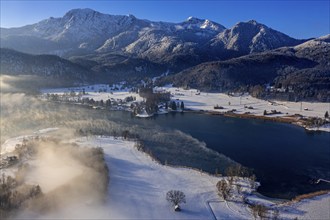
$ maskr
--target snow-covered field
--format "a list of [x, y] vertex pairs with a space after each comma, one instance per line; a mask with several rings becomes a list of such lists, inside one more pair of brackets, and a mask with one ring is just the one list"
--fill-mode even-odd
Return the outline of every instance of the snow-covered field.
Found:
[[[327, 110], [330, 114], [330, 103], [312, 102], [300, 102], [278, 101], [268, 101], [255, 98], [247, 94], [242, 96], [230, 96], [224, 93], [207, 93], [192, 89], [187, 90], [180, 88], [170, 87], [163, 87], [155, 88], [156, 91], [166, 91], [171, 92], [173, 100], [180, 102], [183, 101], [185, 105], [185, 108], [198, 111], [210, 111], [223, 113], [235, 109], [235, 114], [243, 114], [248, 112], [253, 115], [259, 116], [263, 116], [265, 110], [269, 113], [273, 110], [275, 110], [282, 113], [280, 114], [267, 115], [267, 117], [284, 117], [297, 114], [307, 117], [317, 117], [324, 118], [325, 113]], [[313, 129], [316, 130], [321, 130], [330, 132], [330, 127], [326, 125], [322, 127]], [[220, 109], [214, 109], [215, 106], [223, 107]]]
[[[326, 111], [330, 112], [330, 103], [312, 102], [300, 102], [278, 101], [268, 101], [255, 98], [247, 94], [240, 96], [233, 96], [223, 93], [209, 93], [201, 92], [195, 89], [185, 89], [169, 86], [165, 87], [155, 87], [154, 92], [171, 92], [171, 100], [178, 102], [184, 101], [185, 110], [186, 109], [197, 111], [203, 111], [224, 113], [232, 110], [236, 114], [247, 114], [258, 116], [264, 116], [264, 110], [268, 113], [265, 117], [284, 117], [296, 115], [300, 115], [304, 117], [315, 117], [324, 118]], [[114, 85], [110, 87], [104, 84], [100, 84], [96, 85], [70, 88], [62, 88], [42, 90], [42, 94], [57, 94], [59, 95], [68, 94], [73, 91], [77, 94], [80, 93], [80, 98], [91, 98], [97, 101], [101, 100], [105, 101], [109, 99], [119, 101], [131, 96], [135, 98], [135, 102], [140, 102], [144, 100], [138, 93], [132, 92], [131, 93], [129, 88], [124, 88], [122, 84]], [[308, 128], [310, 130], [320, 130], [330, 132], [330, 128], [329, 123], [320, 127]], [[137, 115], [137, 117], [148, 117], [153, 116], [146, 113]], [[129, 107], [131, 102], [124, 104]], [[270, 114], [273, 110], [277, 114]], [[167, 110], [159, 113], [167, 113]], [[85, 90], [85, 94], [81, 93]], [[217, 105], [217, 109], [213, 108]]]
[[[155, 87], [154, 91], [162, 91], [171, 92], [172, 100], [177, 101], [183, 101], [186, 109], [221, 112], [226, 112], [235, 109], [237, 114], [242, 114], [249, 112], [254, 115], [263, 115], [265, 109], [268, 113], [274, 110], [283, 113], [281, 114], [269, 115], [268, 117], [288, 116], [289, 115], [299, 114], [308, 117], [324, 117], [326, 111], [330, 112], [330, 103], [312, 102], [306, 102], [268, 101], [255, 98], [249, 95], [237, 96], [230, 96], [224, 93], [209, 93], [201, 92], [195, 89], [191, 89], [187, 90], [170, 86], [165, 87]], [[93, 85], [81, 87], [69, 88], [63, 88], [42, 90], [42, 94], [60, 94], [69, 93], [72, 91], [79, 92], [85, 90], [86, 94], [81, 97], [92, 98], [96, 101], [104, 99], [104, 101], [110, 98], [119, 99], [124, 99], [129, 96], [136, 97], [137, 101], [142, 101], [143, 99], [136, 93], [131, 93], [128, 88], [122, 88], [121, 84], [110, 87], [104, 84], [100, 84], [96, 85]], [[217, 105], [224, 108], [222, 109], [213, 109]], [[113, 90], [114, 88], [118, 88], [118, 90]]]
[[[236, 109], [235, 113], [240, 114], [247, 112], [256, 115], [263, 115], [264, 110], [271, 113], [271, 110], [274, 110], [282, 112], [282, 116], [287, 114], [289, 115], [300, 114], [304, 116], [313, 117], [324, 117], [325, 112], [330, 110], [330, 103], [310, 102], [295, 102], [273, 101], [271, 102], [255, 98], [249, 95], [237, 96], [229, 96], [224, 93], [207, 93], [192, 89], [187, 90], [179, 88], [171, 87], [160, 87], [155, 90], [162, 91], [169, 91], [173, 96], [173, 100], [183, 101], [186, 107], [193, 110], [215, 111], [218, 112], [226, 112], [229, 110]], [[225, 109], [213, 109], [217, 105], [222, 107]], [[253, 108], [244, 108], [244, 106]]]
[[[217, 219], [249, 219], [249, 212], [245, 209], [234, 203], [229, 205], [242, 210], [244, 217], [238, 212], [233, 212], [226, 203], [220, 200], [216, 192], [216, 184], [220, 178], [214, 177], [191, 169], [183, 168], [175, 168], [158, 164], [145, 154], [139, 151], [134, 147], [134, 143], [126, 141], [109, 138], [96, 137], [93, 139], [81, 139], [79, 144], [88, 146], [97, 144], [103, 148], [106, 155], [107, 163], [110, 169], [110, 175], [109, 196], [107, 206], [109, 210], [109, 218], [116, 219], [214, 219], [209, 204], [209, 202], [216, 211]], [[173, 208], [166, 200], [166, 193], [171, 189], [183, 191], [186, 196], [187, 203], [182, 205], [182, 212], [174, 212]]]
[[[216, 191], [216, 184], [222, 177], [216, 177], [191, 169], [166, 166], [158, 164], [149, 156], [135, 148], [133, 142], [107, 137], [94, 136], [75, 139], [69, 141], [85, 147], [93, 146], [103, 147], [106, 161], [110, 171], [110, 178], [109, 189], [106, 202], [101, 205], [95, 206], [86, 201], [66, 206], [60, 210], [40, 217], [55, 218], [96, 219], [252, 219], [253, 217], [249, 208], [243, 202], [226, 202], [219, 198]], [[329, 219], [330, 194], [304, 200], [298, 203], [279, 205], [254, 195], [248, 196], [249, 200], [272, 207], [277, 207], [280, 211], [280, 217], [286, 219], [293, 219], [297, 217], [301, 219]], [[38, 174], [33, 179], [33, 184], [38, 183], [46, 192], [55, 186], [47, 185], [50, 181], [46, 181], [46, 186], [41, 180], [55, 178], [59, 184], [70, 180], [70, 163], [66, 163], [59, 167], [52, 167], [51, 163], [46, 157], [44, 163], [34, 163], [33, 167]], [[173, 189], [183, 191], [186, 196], [187, 203], [182, 205], [182, 212], [175, 212], [166, 199], [166, 192]], [[15, 138], [5, 142], [7, 149], [13, 149], [9, 143], [16, 144], [23, 138]], [[241, 179], [238, 183], [242, 185], [242, 191], [249, 192], [248, 181]], [[75, 167], [74, 173], [79, 173], [79, 167]], [[54, 129], [48, 129], [38, 133], [45, 133]], [[239, 198], [239, 194], [235, 190], [234, 197]]]

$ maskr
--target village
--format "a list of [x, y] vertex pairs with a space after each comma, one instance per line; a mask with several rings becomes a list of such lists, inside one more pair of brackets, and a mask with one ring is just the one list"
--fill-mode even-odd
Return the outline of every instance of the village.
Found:
[[264, 100], [253, 97], [247, 93], [214, 93], [202, 92], [196, 89], [177, 88], [170, 85], [162, 87], [148, 87], [132, 88], [125, 84], [125, 82], [113, 85], [100, 84], [80, 87], [49, 89], [42, 90], [42, 98], [46, 100], [70, 103], [89, 106], [94, 109], [131, 111], [137, 117], [146, 118], [151, 117], [156, 114], [166, 114], [170, 112], [190, 112], [219, 114], [234, 117], [257, 118], [269, 120], [293, 123], [311, 130], [330, 131], [330, 120], [329, 116], [330, 108], [330, 103], [316, 102], [299, 102]]

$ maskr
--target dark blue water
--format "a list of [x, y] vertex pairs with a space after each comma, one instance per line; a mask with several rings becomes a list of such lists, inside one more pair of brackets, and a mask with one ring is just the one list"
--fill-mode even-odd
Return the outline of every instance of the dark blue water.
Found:
[[[262, 120], [233, 118], [203, 114], [189, 113], [182, 113], [161, 115], [148, 119], [141, 119], [129, 116], [128, 112], [109, 112], [108, 119], [131, 126], [146, 140], [154, 154], [160, 159], [176, 165], [190, 166], [210, 172], [214, 172], [216, 168], [227, 165], [228, 160], [222, 164], [221, 159], [211, 154], [204, 154], [200, 149], [195, 147], [183, 138], [178, 138], [176, 133], [164, 132], [178, 130], [185, 133], [202, 142], [206, 142], [206, 147], [214, 150], [253, 170], [261, 184], [258, 191], [266, 196], [282, 198], [292, 198], [297, 195], [308, 193], [324, 189], [330, 189], [330, 183], [311, 184], [311, 180], [321, 178], [330, 180], [330, 133], [324, 132], [306, 132], [303, 128], [293, 125]], [[162, 141], [147, 141], [150, 139], [157, 140], [158, 137], [166, 139]]]
[[310, 183], [310, 179], [315, 179], [322, 178], [330, 180], [330, 133], [324, 132], [306, 132], [303, 128], [288, 124], [259, 120], [232, 118], [201, 114], [188, 114], [167, 115], [158, 116], [152, 122], [164, 127], [174, 129], [178, 129], [206, 143], [208, 147], [229, 157], [245, 166], [253, 169], [258, 179], [262, 184], [258, 191], [266, 195], [271, 196], [285, 198], [291, 198], [296, 195], [311, 192], [322, 189], [330, 189], [330, 184], [322, 183], [316, 185]]

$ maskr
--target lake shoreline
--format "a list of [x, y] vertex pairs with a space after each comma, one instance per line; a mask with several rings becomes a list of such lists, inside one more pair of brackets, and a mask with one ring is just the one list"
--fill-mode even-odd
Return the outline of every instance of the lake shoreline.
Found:
[[214, 111], [196, 110], [187, 109], [184, 112], [188, 113], [205, 114], [217, 116], [221, 116], [234, 118], [249, 119], [254, 119], [268, 121], [283, 123], [285, 123], [295, 125], [304, 128], [306, 132], [330, 132], [330, 129], [319, 130], [319, 128], [312, 128], [305, 125], [303, 120], [301, 120], [300, 116], [288, 115], [290, 116], [282, 116], [270, 117], [252, 114], [238, 114], [231, 112], [218, 112]]
[[[168, 115], [174, 115], [178, 113], [184, 114], [185, 113], [194, 113], [190, 115], [193, 117], [195, 116], [193, 114], [207, 115], [222, 116], [223, 116], [227, 118], [238, 118], [255, 120], [259, 120], [260, 122], [265, 121], [284, 123], [296, 125], [292, 127], [297, 126], [302, 127], [301, 125], [297, 124], [296, 123], [297, 119], [292, 117], [283, 118], [277, 117], [273, 117], [261, 116], [249, 114], [244, 114], [228, 113], [211, 111], [199, 110], [191, 110], [187, 108], [185, 111], [170, 111], [169, 110]], [[103, 108], [105, 109], [93, 109], [93, 106], [83, 105], [76, 105], [81, 107], [90, 108], [94, 111], [107, 112], [113, 112], [113, 111]], [[125, 110], [118, 110], [116, 111], [130, 113], [133, 118], [135, 117], [131, 111]], [[151, 116], [149, 120], [154, 120], [154, 118], [162, 115], [164, 114], [156, 114], [153, 116]], [[71, 105], [75, 103], [69, 102], [59, 102], [59, 103]], [[313, 133], [316, 131], [310, 131], [306, 130], [304, 131]], [[146, 118], [140, 118], [143, 122]], [[280, 197], [276, 197], [276, 196], [273, 198], [282, 198]], [[212, 173], [213, 172], [209, 172], [205, 171], [208, 173]]]
[[[186, 89], [166, 86], [164, 87], [153, 87], [154, 93], [162, 93], [166, 92], [171, 94], [171, 102], [184, 103], [184, 112], [204, 113], [214, 115], [220, 115], [229, 117], [255, 119], [259, 119], [297, 125], [304, 128], [308, 131], [321, 131], [330, 132], [330, 123], [329, 119], [325, 119], [325, 113], [330, 111], [330, 103], [306, 102], [307, 101], [295, 102], [276, 100], [265, 100], [253, 97], [247, 93], [238, 95], [222, 93], [207, 93], [194, 89]], [[122, 88], [118, 90], [114, 90], [104, 83], [99, 85], [93, 85], [82, 87], [41, 90], [42, 95], [40, 98], [47, 99], [47, 94], [58, 95], [58, 101], [78, 102], [77, 93], [85, 92], [80, 98], [88, 98], [99, 102], [108, 100], [112, 100], [110, 106], [95, 104], [91, 104], [93, 108], [102, 109], [132, 111], [129, 106], [133, 103], [125, 101], [128, 98], [136, 97], [134, 102], [143, 102], [143, 98], [137, 93], [132, 93], [129, 88]], [[169, 110], [164, 108], [165, 103], [161, 103], [158, 110], [160, 111], [148, 114], [145, 110], [141, 112], [135, 117], [146, 118], [153, 117], [153, 115], [158, 115], [173, 112], [182, 112], [182, 110]], [[74, 96], [69, 95], [73, 90]]]

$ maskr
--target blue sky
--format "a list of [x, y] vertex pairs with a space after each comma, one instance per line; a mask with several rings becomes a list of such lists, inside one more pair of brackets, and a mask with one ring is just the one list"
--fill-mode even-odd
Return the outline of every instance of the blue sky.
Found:
[[186, 0], [176, 1], [177, 0], [157, 1], [148, 0], [146, 1], [133, 0], [127, 1], [114, 1], [104, 0], [100, 1], [76, 0], [67, 1], [69, 0], [45, 1], [39, 0], [35, 1], [23, 0], [19, 1], [9, 0], [1, 0], [1, 27], [17, 27], [38, 22], [39, 21], [51, 17], [62, 17], [68, 10], [76, 8], [90, 8], [105, 13], [110, 14], [125, 15], [132, 14], [139, 18], [158, 21], [180, 22], [191, 16], [212, 20], [221, 24], [229, 28], [239, 21], [247, 21], [253, 19], [270, 27], [285, 33], [296, 38], [303, 38], [318, 37], [324, 35], [329, 34], [330, 30], [330, 0], [258, 0], [254, 1], [244, 0], [234, 0], [228, 1], [216, 0], [210, 1], [194, 0], [190, 1]]

